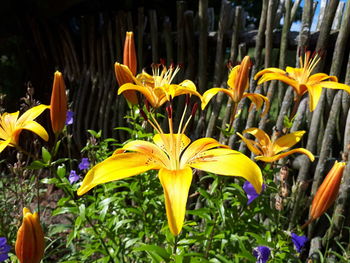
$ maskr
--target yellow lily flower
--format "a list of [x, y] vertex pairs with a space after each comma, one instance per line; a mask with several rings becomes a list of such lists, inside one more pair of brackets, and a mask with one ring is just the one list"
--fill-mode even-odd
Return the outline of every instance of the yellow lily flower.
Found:
[[[158, 175], [164, 191], [166, 211], [170, 231], [175, 235], [179, 234], [183, 225], [186, 210], [186, 206], [189, 190], [193, 175], [192, 168], [199, 169], [208, 172], [229, 176], [241, 176], [250, 182], [254, 187], [258, 194], [261, 192], [262, 184], [262, 176], [261, 171], [257, 165], [251, 160], [240, 152], [235, 151], [211, 138], [201, 138], [191, 143], [190, 139], [184, 134], [186, 128], [193, 115], [194, 109], [186, 122], [184, 122], [184, 118], [187, 108], [187, 104], [185, 104], [184, 112], [180, 122], [178, 132], [174, 133], [173, 129], [172, 112], [172, 105], [167, 107], [169, 127], [169, 133], [164, 133], [159, 124], [153, 116], [147, 120], [154, 128], [158, 132], [153, 138], [154, 143], [146, 141], [137, 140], [129, 142], [120, 149], [116, 150], [113, 155], [95, 166], [87, 173], [80, 187], [77, 191], [78, 195], [83, 195], [95, 186], [105, 183], [126, 178], [143, 173], [150, 170], [159, 170]], [[169, 94], [174, 91], [168, 90]]]
[[286, 67], [286, 71], [282, 70], [278, 68], [267, 68], [258, 72], [254, 77], [255, 80], [261, 77], [258, 82], [258, 85], [271, 80], [279, 80], [285, 83], [293, 88], [296, 94], [295, 101], [300, 101], [301, 97], [307, 92], [309, 92], [309, 105], [310, 111], [314, 111], [316, 107], [322, 92], [322, 88], [336, 89], [340, 89], [345, 90], [350, 93], [350, 87], [344, 84], [338, 83], [338, 80], [336, 76], [330, 76], [324, 73], [318, 73], [311, 75], [312, 72], [317, 64], [321, 59], [317, 54], [311, 57], [311, 52], [309, 51], [305, 53], [304, 60], [300, 56], [300, 68]]
[[264, 102], [268, 105], [262, 115], [266, 114], [269, 108], [269, 102], [268, 98], [260, 94], [254, 93], [245, 93], [245, 90], [247, 90], [249, 85], [249, 71], [252, 63], [249, 56], [245, 56], [240, 65], [235, 66], [230, 72], [227, 84], [229, 87], [228, 89], [224, 88], [213, 88], [206, 91], [203, 95], [201, 107], [204, 109], [212, 98], [214, 96], [219, 92], [223, 92], [229, 96], [236, 105], [245, 97], [249, 98], [252, 102], [256, 105], [257, 109], [261, 108]]
[[304, 148], [299, 148], [283, 152], [284, 151], [290, 148], [300, 141], [300, 140], [305, 133], [305, 131], [298, 131], [282, 136], [275, 140], [271, 141], [270, 137], [262, 130], [258, 128], [250, 128], [243, 131], [243, 133], [248, 133], [256, 137], [257, 141], [251, 140], [246, 138], [241, 134], [237, 132], [237, 135], [241, 137], [246, 144], [250, 151], [257, 155], [254, 159], [259, 160], [266, 162], [273, 162], [296, 152], [301, 153], [307, 155], [310, 160], [314, 162], [314, 157], [311, 152]]
[[48, 135], [45, 129], [38, 123], [33, 120], [38, 117], [44, 110], [51, 107], [46, 105], [41, 104], [32, 108], [28, 110], [19, 117], [19, 111], [12, 113], [3, 113], [0, 117], [0, 153], [8, 146], [14, 147], [18, 146], [19, 136], [22, 130], [28, 130], [33, 132], [39, 136], [46, 141], [48, 140]]
[[[201, 95], [196, 91], [196, 87], [194, 83], [190, 80], [186, 80], [178, 84], [171, 84], [175, 76], [179, 70], [179, 66], [175, 68], [171, 66], [168, 70], [164, 65], [153, 65], [152, 69], [153, 71], [153, 76], [150, 75], [144, 72], [138, 75], [135, 79], [136, 85], [132, 83], [127, 83], [121, 86], [118, 90], [118, 95], [125, 92], [130, 91], [138, 91], [144, 95], [153, 108], [158, 108], [168, 101], [177, 96], [185, 94], [195, 95], [201, 98]], [[159, 67], [163, 67], [162, 71]]]

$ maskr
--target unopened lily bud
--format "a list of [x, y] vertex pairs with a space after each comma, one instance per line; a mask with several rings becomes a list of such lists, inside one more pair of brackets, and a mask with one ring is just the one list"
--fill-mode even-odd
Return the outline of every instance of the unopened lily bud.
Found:
[[312, 220], [316, 219], [322, 215], [332, 205], [336, 198], [338, 194], [339, 189], [342, 177], [346, 164], [345, 162], [338, 162], [336, 161], [334, 165], [327, 175], [320, 187], [318, 189], [313, 199], [312, 204], [310, 215], [310, 219]]
[[15, 251], [18, 258], [21, 263], [39, 263], [43, 257], [44, 253], [44, 234], [42, 228], [40, 224], [39, 217], [38, 213], [32, 214], [30, 210], [24, 207], [23, 212], [23, 220], [22, 224], [17, 233], [17, 238], [15, 246]]
[[126, 37], [124, 47], [123, 60], [123, 64], [129, 67], [130, 70], [135, 77], [137, 70], [137, 61], [135, 45], [134, 40], [134, 36], [133, 32], [126, 32]]
[[50, 111], [51, 123], [53, 131], [56, 134], [60, 133], [63, 129], [65, 125], [66, 118], [67, 112], [67, 102], [66, 89], [63, 77], [61, 72], [57, 71], [56, 71], [54, 75], [54, 79], [51, 97], [50, 107]]

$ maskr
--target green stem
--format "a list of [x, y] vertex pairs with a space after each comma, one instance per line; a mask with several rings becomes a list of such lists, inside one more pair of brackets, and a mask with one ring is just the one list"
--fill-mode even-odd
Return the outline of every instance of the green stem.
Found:
[[178, 240], [179, 240], [178, 236], [175, 236], [174, 244], [173, 249], [173, 254], [176, 255], [177, 248], [178, 244]]
[[209, 238], [208, 241], [205, 251], [205, 258], [209, 259], [208, 258], [210, 249], [214, 235], [215, 229], [217, 224], [217, 220], [218, 216], [217, 215], [218, 213], [216, 212], [214, 216], [214, 224], [210, 232]]

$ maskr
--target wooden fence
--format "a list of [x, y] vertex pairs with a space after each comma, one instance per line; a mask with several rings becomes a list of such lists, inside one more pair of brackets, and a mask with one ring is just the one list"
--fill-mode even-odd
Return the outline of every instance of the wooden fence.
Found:
[[[115, 79], [113, 66], [116, 61], [122, 62], [122, 54], [125, 32], [131, 30], [135, 32], [137, 49], [139, 72], [152, 63], [158, 63], [161, 57], [168, 63], [173, 62], [182, 66], [177, 80], [190, 79], [195, 82], [200, 93], [215, 86], [225, 86], [228, 72], [227, 65], [229, 61], [234, 64], [249, 52], [254, 62], [251, 77], [261, 69], [272, 66], [284, 69], [287, 65], [293, 66], [297, 65], [296, 55], [306, 49], [320, 51], [327, 54], [315, 71], [328, 73], [339, 77], [340, 82], [350, 84], [349, 38], [350, 32], [350, 3], [339, 2], [339, 0], [321, 1], [316, 33], [310, 30], [316, 3], [310, 0], [304, 1], [300, 32], [289, 32], [297, 9], [301, 1], [297, 0], [293, 3], [287, 0], [264, 0], [259, 27], [256, 31], [245, 28], [244, 11], [240, 6], [234, 8], [230, 2], [222, 1], [218, 23], [218, 27], [214, 29], [214, 12], [208, 5], [208, 0], [199, 0], [198, 10], [186, 10], [184, 1], [177, 2], [177, 21], [170, 21], [169, 17], [158, 18], [157, 10], [150, 10], [140, 7], [137, 13], [122, 12], [83, 16], [61, 22], [26, 19], [30, 29], [27, 33], [32, 46], [36, 62], [42, 69], [41, 76], [51, 76], [54, 66], [63, 71], [69, 90], [71, 108], [75, 114], [73, 133], [76, 144], [80, 147], [85, 143], [87, 129], [102, 130], [105, 137], [112, 136], [122, 142], [128, 137], [124, 132], [112, 131], [114, 127], [129, 126], [124, 117], [128, 110], [125, 99], [117, 94], [117, 84]], [[291, 131], [305, 129], [309, 131], [304, 137], [303, 146], [315, 154], [316, 160], [312, 163], [303, 156], [299, 156], [290, 164], [297, 172], [289, 181], [293, 185], [294, 197], [283, 200], [291, 207], [290, 228], [302, 223], [306, 219], [311, 199], [334, 160], [347, 160], [350, 148], [350, 96], [344, 91], [328, 90], [322, 94], [318, 107], [312, 114], [308, 111], [307, 98], [302, 99]], [[251, 127], [260, 127], [271, 134], [273, 129], [279, 131], [283, 130], [283, 119], [291, 109], [294, 95], [292, 89], [274, 81], [262, 87], [258, 87], [252, 78], [250, 84], [250, 91], [264, 94], [275, 103], [275, 117], [271, 114], [262, 117], [253, 109], [243, 118], [236, 119], [234, 125], [236, 132]], [[327, 232], [328, 224], [324, 218], [308, 227], [308, 235], [313, 238], [311, 242], [310, 255], [324, 246], [320, 240], [325, 234], [333, 240], [344, 240], [349, 236], [347, 228], [350, 224], [349, 208], [350, 194], [350, 164], [347, 164], [339, 196], [332, 212], [333, 223]], [[244, 144], [242, 144], [234, 134], [227, 140], [217, 127], [225, 128], [232, 104], [225, 96], [218, 95], [206, 114], [200, 113], [192, 132], [196, 136], [213, 136], [228, 144], [233, 148], [249, 154]], [[282, 16], [284, 22], [281, 30], [275, 28]], [[240, 105], [242, 110], [248, 108], [249, 102], [244, 100]]]

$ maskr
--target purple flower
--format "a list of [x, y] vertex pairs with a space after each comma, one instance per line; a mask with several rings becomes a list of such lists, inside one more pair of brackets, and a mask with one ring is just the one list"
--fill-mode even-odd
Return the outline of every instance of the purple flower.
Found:
[[90, 164], [89, 160], [87, 159], [89, 158], [82, 158], [82, 159], [78, 167], [79, 167], [80, 170], [88, 169]]
[[267, 262], [268, 259], [270, 255], [270, 248], [265, 246], [259, 246], [255, 248], [254, 247], [253, 254], [257, 259], [256, 263], [263, 263]]
[[[256, 192], [256, 191], [252, 184], [248, 181], [245, 181], [243, 188], [246, 193], [248, 200], [247, 205], [248, 205], [260, 195]], [[265, 188], [265, 184], [262, 185], [262, 190], [266, 189]]]
[[74, 118], [73, 119], [74, 113], [75, 112], [73, 112], [69, 110], [68, 109], [66, 116], [66, 120], [65, 124], [68, 125], [69, 125], [73, 124]]
[[7, 243], [7, 239], [4, 237], [0, 237], [0, 262], [2, 262], [9, 258], [8, 253], [9, 253], [11, 248]]
[[302, 249], [305, 245], [305, 244], [308, 240], [308, 239], [305, 235], [299, 236], [294, 233], [291, 233], [291, 237], [294, 244], [295, 248], [298, 253], [300, 253]]
[[69, 176], [68, 181], [69, 179], [70, 184], [72, 184], [76, 182], [80, 179], [80, 176], [76, 174], [76, 171], [75, 170], [71, 170]]

